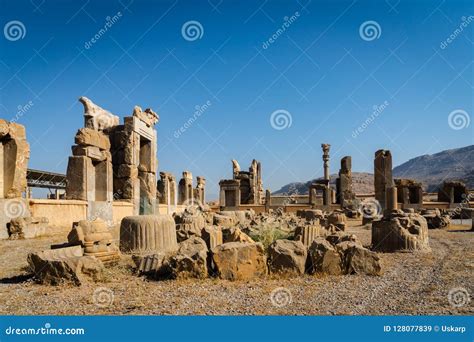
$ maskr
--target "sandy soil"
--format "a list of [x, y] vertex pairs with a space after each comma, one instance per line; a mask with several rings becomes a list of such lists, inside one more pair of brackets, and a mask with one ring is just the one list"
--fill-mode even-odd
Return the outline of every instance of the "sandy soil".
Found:
[[[339, 276], [306, 276], [289, 279], [270, 277], [253, 281], [232, 282], [215, 279], [180, 281], [152, 281], [132, 274], [132, 261], [126, 257], [117, 265], [107, 269], [108, 281], [104, 283], [93, 283], [77, 287], [65, 285], [55, 287], [36, 284], [28, 273], [26, 259], [27, 253], [47, 249], [50, 244], [66, 241], [64, 235], [38, 239], [14, 241], [0, 241], [0, 314], [41, 315], [49, 314], [70, 315], [98, 314], [165, 315], [387, 315], [421, 314], [428, 315], [441, 314], [470, 315], [474, 313], [473, 299], [459, 307], [453, 306], [448, 299], [449, 290], [460, 288], [474, 294], [474, 232], [466, 232], [467, 226], [455, 226], [447, 230], [430, 230], [430, 244], [432, 249], [431, 253], [404, 253], [380, 254], [383, 264], [384, 274], [379, 277], [353, 275]], [[370, 230], [353, 221], [348, 231], [357, 235], [365, 245], [370, 243]], [[273, 305], [271, 295], [276, 288], [282, 288], [279, 304], [287, 304], [281, 307]]]

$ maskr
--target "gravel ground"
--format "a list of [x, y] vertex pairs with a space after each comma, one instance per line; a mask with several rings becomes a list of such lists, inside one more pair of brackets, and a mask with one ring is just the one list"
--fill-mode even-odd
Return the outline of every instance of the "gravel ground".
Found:
[[[151, 281], [132, 275], [132, 261], [126, 257], [117, 265], [107, 269], [108, 281], [100, 284], [89, 284], [78, 287], [64, 285], [55, 287], [36, 284], [28, 274], [26, 259], [27, 253], [48, 248], [50, 244], [65, 241], [65, 235], [38, 239], [14, 241], [0, 241], [0, 314], [37, 315], [87, 315], [103, 314], [126, 315], [423, 315], [451, 314], [456, 315], [472, 315], [474, 311], [473, 301], [462, 297], [464, 292], [458, 292], [458, 296], [464, 304], [457, 308], [448, 301], [448, 292], [460, 288], [472, 295], [474, 288], [474, 253], [473, 249], [474, 233], [466, 231], [467, 226], [453, 226], [448, 230], [430, 230], [431, 253], [402, 253], [380, 254], [384, 272], [380, 277], [352, 275], [340, 276], [306, 276], [284, 279], [272, 277], [250, 281], [229, 282], [216, 279], [177, 281]], [[364, 244], [369, 245], [371, 231], [352, 222], [348, 231], [357, 235]]]

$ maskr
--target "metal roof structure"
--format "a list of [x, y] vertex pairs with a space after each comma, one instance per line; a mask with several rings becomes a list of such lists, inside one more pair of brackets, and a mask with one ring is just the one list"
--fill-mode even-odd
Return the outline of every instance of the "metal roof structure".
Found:
[[45, 171], [31, 169], [27, 169], [27, 186], [30, 187], [44, 188], [53, 189], [66, 189], [66, 175], [62, 174]]

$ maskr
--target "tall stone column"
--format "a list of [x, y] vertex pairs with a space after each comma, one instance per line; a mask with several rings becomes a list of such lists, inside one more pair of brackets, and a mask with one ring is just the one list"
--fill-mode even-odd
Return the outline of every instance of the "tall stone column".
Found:
[[323, 157], [324, 177], [325, 180], [329, 180], [330, 179], [329, 168], [329, 163], [330, 155], [329, 157], [330, 144], [323, 144], [321, 145], [323, 152]]
[[388, 189], [394, 186], [392, 175], [392, 158], [391, 154], [389, 150], [379, 150], [375, 153], [374, 166], [374, 178], [375, 198], [380, 204], [383, 210], [387, 209], [388, 193]]

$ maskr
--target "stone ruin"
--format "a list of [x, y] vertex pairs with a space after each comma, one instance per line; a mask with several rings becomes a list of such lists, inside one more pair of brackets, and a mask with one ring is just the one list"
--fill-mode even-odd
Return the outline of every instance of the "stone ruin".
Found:
[[98, 106], [85, 97], [80, 97], [80, 101], [84, 106], [84, 128], [79, 129], [75, 137], [76, 145], [72, 146], [72, 155], [69, 159], [67, 170], [66, 198], [87, 201], [88, 205], [88, 219], [99, 217], [109, 222], [112, 221], [112, 216], [111, 204], [112, 200], [123, 200], [133, 203], [133, 211], [137, 214], [147, 214], [155, 212], [156, 198], [156, 174], [157, 162], [156, 158], [157, 140], [157, 134], [154, 126], [158, 121], [158, 115], [150, 109], [143, 110], [136, 105], [131, 116], [124, 118], [124, 125], [119, 125], [118, 117]]
[[45, 284], [58, 285], [62, 283], [70, 282], [76, 285], [81, 285], [90, 281], [100, 281], [104, 280], [104, 274], [105, 266], [119, 260], [120, 258], [120, 252], [107, 226], [106, 222], [99, 218], [92, 221], [84, 220], [73, 223], [73, 227], [68, 236], [68, 242], [60, 245], [52, 245], [50, 250], [46, 250], [36, 253], [30, 253], [27, 258], [29, 267], [37, 281]]
[[374, 167], [374, 178], [375, 198], [379, 203], [383, 211], [387, 208], [388, 193], [388, 189], [394, 186], [393, 182], [392, 173], [392, 156], [390, 151], [386, 150], [379, 150], [375, 152]]
[[241, 204], [253, 204], [257, 205], [264, 204], [264, 193], [262, 179], [261, 163], [254, 159], [251, 164], [248, 171], [241, 171], [240, 166], [236, 160], [232, 160], [233, 172], [233, 180], [222, 180], [219, 182], [220, 188], [220, 194], [219, 201], [221, 207], [237, 208]]
[[411, 179], [395, 179], [394, 182], [397, 189], [398, 196], [397, 199], [403, 208], [412, 208], [418, 210], [422, 209], [423, 203], [423, 189], [421, 183]]
[[458, 181], [445, 181], [439, 189], [438, 192], [438, 202], [448, 202], [450, 205], [450, 207], [455, 206], [460, 203], [463, 203], [468, 197], [469, 193], [466, 186], [464, 182]]
[[[385, 252], [408, 251], [420, 250], [425, 251], [430, 251], [428, 235], [428, 225], [426, 219], [419, 214], [415, 213], [413, 208], [407, 208], [405, 212], [398, 208], [398, 199], [401, 198], [405, 201], [410, 198], [410, 186], [413, 190], [412, 199], [419, 195], [421, 188], [408, 180], [399, 180], [394, 183], [392, 177], [392, 159], [390, 151], [386, 150], [380, 150], [375, 153], [374, 166], [374, 177], [375, 195], [376, 199], [380, 204], [383, 214], [382, 218], [372, 222], [372, 249], [378, 251]], [[398, 191], [399, 188], [402, 192], [401, 197]]]
[[170, 208], [175, 208], [177, 204], [176, 193], [176, 182], [175, 177], [173, 174], [166, 172], [160, 172], [160, 178], [157, 183], [157, 195], [159, 204], [163, 204], [167, 205], [168, 209], [168, 213], [171, 213], [172, 209]]
[[10, 122], [0, 119], [0, 206], [1, 210], [0, 219], [0, 239], [7, 239], [10, 235], [14, 238], [22, 237], [23, 232], [16, 229], [17, 225], [10, 226], [10, 220], [20, 220], [29, 216], [28, 205], [22, 194], [26, 191], [27, 183], [26, 176], [28, 163], [30, 155], [30, 148], [26, 138], [25, 127], [15, 122]]
[[182, 177], [178, 185], [178, 204], [188, 206], [193, 205], [197, 205], [201, 206], [205, 205], [205, 187], [206, 181], [204, 177], [200, 176], [196, 176], [197, 184], [193, 189], [193, 178], [192, 173], [188, 171], [184, 171], [182, 174]]
[[344, 208], [352, 207], [355, 199], [355, 193], [353, 192], [352, 181], [352, 160], [350, 156], [346, 156], [341, 159], [341, 167], [339, 172], [339, 176], [336, 181], [336, 203], [340, 204]]
[[226, 208], [232, 210], [237, 210], [241, 202], [240, 180], [236, 179], [230, 180], [222, 180], [219, 182], [220, 190], [219, 200], [219, 204], [221, 208]]
[[[333, 201], [333, 190], [330, 186], [329, 162], [330, 156], [329, 157], [330, 144], [322, 144], [323, 156], [322, 154], [323, 161], [324, 175], [323, 179], [316, 180], [315, 182], [310, 184], [309, 189], [309, 203], [312, 207], [321, 206], [326, 207], [330, 206]], [[321, 195], [322, 201], [318, 203], [317, 199], [318, 195]]]

